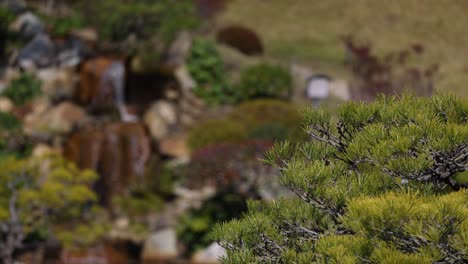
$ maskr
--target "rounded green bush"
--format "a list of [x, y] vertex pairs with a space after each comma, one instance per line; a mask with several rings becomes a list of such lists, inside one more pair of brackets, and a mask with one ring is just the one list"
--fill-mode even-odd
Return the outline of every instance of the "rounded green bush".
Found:
[[256, 127], [249, 131], [249, 138], [260, 140], [271, 141], [283, 141], [287, 139], [288, 137], [289, 129], [282, 124], [274, 123], [267, 123]]
[[296, 140], [302, 138], [301, 117], [298, 110], [298, 107], [291, 103], [285, 101], [270, 99], [260, 99], [243, 103], [238, 106], [231, 112], [230, 117], [233, 120], [240, 123], [244, 127], [248, 129], [248, 133], [251, 137], [259, 139], [284, 140], [284, 133], [286, 134], [286, 138]]
[[188, 140], [189, 147], [193, 150], [199, 149], [199, 148], [214, 144], [223, 143], [238, 142], [243, 140], [247, 138], [247, 132], [245, 128], [239, 123], [235, 121], [228, 119], [218, 119], [214, 120], [209, 120], [202, 123], [193, 129], [190, 134]]
[[13, 115], [9, 113], [3, 112], [0, 111], [0, 131], [12, 131], [17, 130], [21, 128], [21, 122]]
[[2, 92], [2, 95], [12, 100], [15, 105], [22, 105], [32, 99], [41, 94], [41, 82], [37, 79], [31, 75], [27, 74], [23, 74], [18, 78], [12, 81], [10, 85]]
[[194, 89], [194, 93], [206, 102], [211, 105], [226, 103], [233, 103], [237, 101], [237, 95], [232, 88], [234, 88], [227, 81], [222, 58], [217, 50], [214, 42], [206, 39], [195, 39], [192, 46], [187, 65], [190, 73], [197, 85]]
[[245, 100], [257, 98], [288, 98], [292, 91], [292, 78], [289, 72], [282, 67], [277, 65], [273, 65], [262, 63], [245, 69], [241, 74], [241, 80], [238, 89], [240, 96]]

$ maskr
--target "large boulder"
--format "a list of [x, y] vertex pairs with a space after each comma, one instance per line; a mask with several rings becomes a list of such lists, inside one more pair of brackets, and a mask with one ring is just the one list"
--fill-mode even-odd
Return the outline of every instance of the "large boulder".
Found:
[[86, 43], [79, 38], [71, 35], [63, 41], [57, 43], [56, 52], [55, 63], [60, 66], [70, 67], [77, 66], [81, 61], [85, 57], [91, 53]]
[[166, 55], [166, 64], [170, 67], [177, 67], [183, 65], [186, 61], [190, 52], [192, 44], [192, 37], [188, 31], [182, 31], [173, 42], [170, 47]]
[[180, 158], [189, 157], [190, 155], [190, 150], [187, 144], [187, 137], [186, 135], [181, 133], [176, 133], [178, 134], [168, 136], [164, 138], [159, 141], [159, 152], [164, 155], [174, 158]]
[[43, 33], [39, 33], [20, 51], [16, 59], [17, 62], [20, 67], [27, 70], [32, 71], [38, 68], [50, 66], [54, 62], [55, 52], [55, 46], [49, 36]]
[[15, 20], [10, 26], [11, 31], [19, 32], [23, 37], [28, 38], [32, 38], [39, 34], [43, 32], [45, 28], [43, 23], [41, 21], [36, 15], [31, 12], [28, 11], [18, 16]]
[[177, 111], [175, 105], [165, 101], [160, 100], [154, 103], [144, 115], [144, 122], [148, 127], [151, 135], [154, 139], [159, 140], [163, 138], [168, 135], [172, 127], [176, 125], [178, 120]]
[[52, 67], [50, 68], [42, 69], [37, 72], [36, 76], [41, 82], [42, 86], [41, 88], [43, 93], [52, 99], [69, 99], [73, 97], [79, 78], [78, 74], [76, 74], [74, 68], [56, 67]]
[[0, 97], [0, 112], [4, 112], [9, 113], [13, 111], [14, 105], [12, 101], [8, 98], [4, 97]]
[[53, 135], [70, 133], [73, 129], [82, 125], [89, 121], [89, 118], [86, 113], [81, 107], [69, 102], [63, 102], [55, 106], [51, 106], [44, 100], [40, 100], [33, 106], [33, 111], [26, 116], [24, 122], [24, 132], [28, 135], [34, 136], [49, 137]]
[[167, 228], [151, 234], [145, 242], [143, 247], [142, 258], [145, 263], [152, 261], [159, 261], [162, 263], [168, 263], [166, 261], [173, 259], [178, 255], [176, 234], [175, 230], [171, 228]]

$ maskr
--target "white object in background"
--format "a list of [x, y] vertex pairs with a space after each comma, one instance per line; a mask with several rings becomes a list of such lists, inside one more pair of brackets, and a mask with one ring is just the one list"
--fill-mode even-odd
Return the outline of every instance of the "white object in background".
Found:
[[330, 79], [328, 76], [322, 75], [315, 75], [308, 79], [307, 86], [307, 97], [310, 99], [316, 99], [321, 100], [325, 99], [329, 96], [330, 84]]

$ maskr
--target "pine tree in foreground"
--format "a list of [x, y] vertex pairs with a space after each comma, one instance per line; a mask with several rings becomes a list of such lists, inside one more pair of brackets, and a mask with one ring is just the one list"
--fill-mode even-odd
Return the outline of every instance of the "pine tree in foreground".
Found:
[[222, 263], [415, 263], [468, 263], [468, 193], [465, 173], [468, 169], [468, 100], [446, 95], [442, 95], [431, 98], [420, 98], [406, 95], [401, 98], [381, 97], [371, 104], [355, 103], [344, 104], [340, 109], [337, 117], [333, 117], [319, 110], [305, 110], [304, 115], [304, 126], [311, 138], [309, 142], [298, 145], [279, 143], [267, 154], [266, 161], [279, 167], [281, 171], [280, 181], [297, 195], [297, 199], [281, 199], [274, 202], [250, 201], [249, 211], [243, 218], [216, 227], [213, 236], [229, 251]]

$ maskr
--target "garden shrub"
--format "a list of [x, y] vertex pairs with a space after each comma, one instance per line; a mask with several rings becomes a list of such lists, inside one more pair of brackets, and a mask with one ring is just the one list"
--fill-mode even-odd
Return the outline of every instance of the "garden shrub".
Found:
[[468, 256], [468, 184], [457, 179], [458, 175], [468, 170], [468, 100], [446, 95], [439, 95], [432, 98], [420, 98], [407, 95], [400, 97], [379, 97], [377, 101], [368, 104], [360, 103], [349, 103], [341, 106], [337, 119], [319, 109], [310, 109], [304, 112], [305, 129], [311, 140], [300, 144], [279, 143], [265, 156], [266, 163], [278, 166], [281, 173], [279, 181], [298, 196], [294, 199], [281, 199], [271, 202], [249, 202], [249, 212], [240, 220], [217, 226], [213, 235], [229, 251], [222, 263], [466, 263]]
[[2, 112], [0, 110], [0, 138], [2, 135], [2, 131], [16, 131], [20, 129], [21, 129], [21, 122], [15, 116], [10, 113]]
[[188, 142], [189, 147], [194, 150], [213, 144], [233, 142], [239, 142], [247, 138], [247, 131], [242, 125], [237, 122], [227, 119], [214, 119], [212, 120], [208, 120], [201, 123], [197, 126], [193, 128], [189, 135]]
[[242, 142], [213, 144], [197, 150], [192, 153], [190, 162], [186, 168], [185, 181], [183, 184], [191, 188], [201, 188], [208, 185], [214, 186], [218, 189], [231, 189], [250, 197], [254, 197], [258, 193], [256, 184], [260, 177], [266, 177], [274, 172], [270, 166], [258, 162], [268, 150], [272, 147], [272, 143], [267, 141], [253, 140], [242, 141]]
[[216, 49], [215, 44], [211, 41], [203, 39], [194, 40], [187, 64], [190, 73], [198, 85], [193, 90], [195, 94], [211, 105], [226, 103], [233, 103], [237, 101], [237, 96], [233, 90], [231, 85], [227, 82], [226, 75], [223, 62], [220, 55]]
[[241, 74], [241, 79], [237, 89], [243, 100], [248, 100], [258, 98], [288, 98], [292, 91], [292, 78], [289, 72], [281, 66], [262, 63], [245, 69]]
[[28, 74], [23, 74], [18, 78], [12, 81], [10, 85], [4, 89], [1, 95], [6, 97], [12, 100], [15, 105], [22, 105], [41, 94], [41, 84], [40, 80], [36, 79], [36, 78]]
[[348, 54], [346, 63], [356, 78], [354, 97], [357, 99], [363, 99], [367, 100], [372, 99], [381, 94], [393, 95], [394, 94], [401, 94], [407, 90], [411, 91], [420, 96], [429, 96], [434, 92], [433, 83], [434, 78], [438, 70], [438, 65], [432, 65], [428, 67], [415, 66], [410, 64], [411, 60], [421, 57], [424, 52], [424, 46], [420, 44], [414, 44], [409, 48], [388, 53], [382, 56], [373, 52], [371, 44], [361, 44], [352, 38], [348, 36], [345, 40], [346, 50]]
[[212, 226], [218, 223], [220, 223], [234, 219], [238, 217], [247, 210], [247, 205], [244, 197], [235, 193], [221, 192], [203, 203], [203, 205], [198, 209], [193, 209], [183, 215], [177, 228], [178, 237], [182, 243], [186, 246], [185, 255], [189, 256], [196, 251], [204, 248], [210, 245], [213, 241], [209, 235]]
[[[282, 140], [285, 136], [284, 134], [286, 129], [286, 137], [290, 139], [296, 138], [295, 139], [299, 140], [303, 137], [301, 127], [301, 119], [298, 107], [291, 103], [283, 101], [271, 99], [260, 99], [252, 101], [246, 102], [239, 105], [231, 112], [229, 117], [239, 123], [248, 130], [248, 134], [254, 138], [262, 139]], [[272, 129], [268, 131], [268, 125]], [[261, 133], [262, 137], [258, 137]]]
[[224, 28], [217, 33], [217, 41], [221, 43], [225, 44], [239, 51], [244, 54], [249, 55], [258, 55], [262, 54], [264, 50], [262, 42], [260, 38], [257, 33], [248, 28], [241, 26], [234, 26], [236, 25]]
[[79, 29], [85, 27], [86, 23], [83, 19], [81, 15], [75, 13], [75, 14], [70, 15], [65, 17], [47, 16], [43, 16], [43, 18], [48, 25], [50, 26], [52, 34], [56, 36], [66, 36], [71, 30], [75, 29]]
[[152, 212], [156, 212], [162, 209], [163, 203], [162, 199], [158, 196], [148, 191], [142, 191], [141, 190], [132, 192], [130, 195], [125, 195], [117, 196], [113, 198], [113, 204], [114, 210], [117, 214], [132, 218], [133, 217], [140, 217], [148, 214]]
[[137, 39], [136, 46], [131, 48], [137, 53], [141, 50], [146, 53], [141, 53], [143, 58], [154, 55], [147, 53], [148, 44], [155, 41], [161, 45], [152, 45], [151, 53], [156, 53], [163, 54], [168, 45], [176, 36], [180, 31], [193, 29], [198, 26], [200, 20], [193, 2], [189, 0], [177, 0], [179, 1], [167, 0], [156, 1], [148, 0], [131, 0], [124, 4], [119, 0], [102, 0], [98, 1], [88, 0], [80, 0], [77, 5], [78, 12], [89, 25], [95, 27], [99, 32], [99, 36], [105, 41], [116, 43], [123, 41], [133, 34]]
[[288, 139], [289, 128], [288, 128], [282, 124], [275, 123], [271, 122], [273, 123], [266, 123], [255, 127], [249, 131], [248, 136], [249, 138], [259, 140], [269, 141], [273, 142], [278, 141], [283, 141]]
[[92, 171], [80, 171], [76, 165], [56, 155], [50, 157], [22, 159], [11, 157], [0, 159], [0, 227], [0, 260], [4, 263], [13, 263], [14, 253], [23, 248], [34, 244], [38, 245], [42, 241], [25, 241], [30, 234], [40, 233], [46, 235], [53, 234], [60, 238], [64, 238], [64, 242], [68, 242], [67, 246], [83, 246], [94, 241], [104, 234], [104, 228], [98, 220], [95, 213], [99, 210], [97, 206], [97, 195], [89, 188], [98, 176]]

